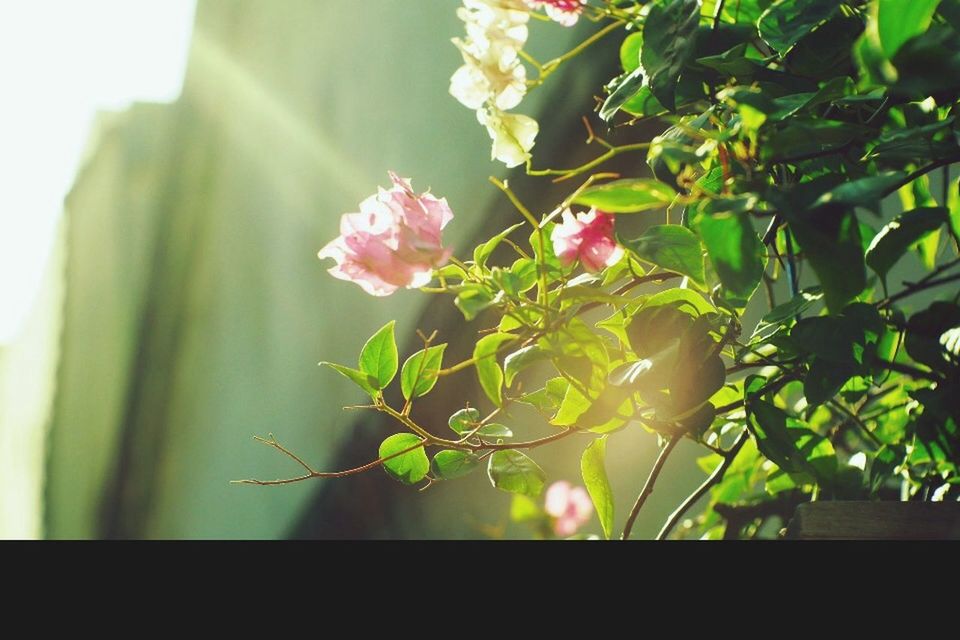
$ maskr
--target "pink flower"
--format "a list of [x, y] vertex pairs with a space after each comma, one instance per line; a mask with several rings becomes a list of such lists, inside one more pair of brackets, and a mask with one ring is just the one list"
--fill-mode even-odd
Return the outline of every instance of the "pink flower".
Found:
[[418, 195], [413, 192], [410, 182], [390, 172], [393, 187], [388, 190], [383, 189], [360, 204], [360, 213], [346, 213], [341, 217], [340, 235], [321, 249], [318, 255], [321, 259], [332, 258], [338, 263], [329, 269], [329, 273], [339, 279], [353, 281], [371, 295], [386, 296], [403, 287], [414, 288], [425, 286], [431, 279], [433, 269], [442, 265], [449, 259], [451, 251], [441, 246], [441, 231], [453, 216], [445, 198], [438, 199], [428, 193]]
[[614, 221], [613, 215], [592, 208], [589, 212], [577, 214], [576, 219], [568, 208], [562, 214], [563, 221], [554, 227], [551, 238], [555, 252], [563, 266], [568, 266], [578, 259], [588, 272], [597, 272], [618, 262], [623, 257], [623, 249], [616, 242], [613, 235]]
[[593, 510], [591, 499], [583, 487], [571, 485], [568, 481], [557, 481], [548, 488], [545, 498], [545, 509], [547, 513], [555, 518], [554, 525], [554, 531], [557, 536], [564, 537], [572, 535], [584, 524], [590, 520]]
[[573, 26], [577, 21], [587, 0], [525, 0], [526, 4], [533, 9], [544, 8], [547, 15], [554, 21], [564, 26]]

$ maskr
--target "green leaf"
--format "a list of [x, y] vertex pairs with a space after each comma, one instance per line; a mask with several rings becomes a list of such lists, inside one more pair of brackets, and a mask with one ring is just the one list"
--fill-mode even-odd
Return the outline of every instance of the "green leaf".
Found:
[[410, 399], [420, 397], [427, 394], [435, 385], [437, 381], [437, 372], [441, 369], [443, 354], [447, 345], [441, 344], [417, 352], [408, 358], [401, 369], [401, 388], [404, 399]]
[[364, 345], [359, 356], [359, 370], [373, 378], [375, 388], [379, 390], [384, 388], [392, 381], [398, 370], [398, 352], [394, 333], [395, 321], [390, 321], [374, 334]]
[[[449, 419], [448, 424], [451, 429], [459, 435], [463, 436], [474, 431], [480, 423], [481, 419], [479, 411], [473, 407], [456, 411]], [[491, 437], [513, 437], [512, 431], [504, 425], [497, 423], [491, 423], [483, 426], [477, 431], [477, 435]]]
[[666, 110], [654, 96], [649, 87], [644, 86], [619, 107], [624, 111], [632, 115], [640, 117], [663, 114]]
[[612, 491], [605, 467], [605, 452], [607, 435], [597, 439], [586, 448], [581, 458], [581, 473], [584, 483], [593, 503], [606, 538], [610, 540], [614, 525], [614, 501]]
[[650, 296], [641, 306], [641, 310], [671, 305], [693, 317], [716, 312], [716, 308], [701, 295], [688, 289], [673, 288]]
[[601, 107], [599, 114], [600, 118], [606, 122], [610, 121], [622, 107], [626, 103], [638, 93], [644, 87], [644, 78], [643, 69], [638, 68], [617, 80], [613, 88]]
[[882, 51], [888, 59], [892, 59], [906, 41], [926, 31], [929, 27], [940, 0], [877, 0], [877, 24]]
[[511, 449], [497, 451], [490, 457], [488, 467], [488, 476], [493, 486], [504, 491], [535, 497], [541, 494], [546, 480], [546, 476], [542, 469], [530, 458], [520, 451]]
[[422, 480], [427, 474], [430, 468], [430, 462], [424, 450], [421, 438], [411, 433], [399, 433], [388, 437], [381, 444], [379, 448], [379, 457], [397, 456], [383, 462], [384, 470], [394, 479], [405, 484], [414, 484]]
[[883, 278], [899, 259], [915, 244], [947, 222], [948, 212], [944, 207], [922, 207], [902, 214], [884, 226], [874, 238], [866, 252], [866, 264]]
[[567, 392], [569, 384], [563, 377], [556, 377], [548, 380], [545, 384], [544, 388], [538, 390], [521, 396], [518, 401], [534, 406], [543, 414], [553, 416], [559, 409]]
[[324, 361], [319, 364], [330, 367], [359, 386], [372, 397], [376, 397], [378, 381], [364, 372], [341, 365]]
[[605, 212], [616, 213], [630, 213], [639, 212], [662, 208], [668, 206], [677, 195], [674, 189], [665, 184], [653, 179], [626, 179], [618, 180], [587, 188], [578, 197], [574, 199], [572, 203], [594, 207]]
[[814, 477], [819, 483], [828, 484], [832, 482], [837, 467], [836, 455], [830, 442], [787, 414], [771, 403], [755, 398], [750, 398], [747, 403], [748, 425], [757, 440], [757, 446], [763, 454], [787, 473], [807, 473]]
[[855, 372], [854, 367], [849, 364], [841, 364], [820, 358], [814, 357], [804, 381], [804, 394], [810, 406], [820, 405], [836, 396], [845, 383]]
[[867, 207], [876, 210], [880, 200], [898, 187], [907, 175], [900, 171], [889, 171], [844, 183], [820, 196], [814, 203], [814, 207], [830, 204]]
[[442, 450], [435, 455], [432, 462], [431, 467], [435, 476], [440, 479], [450, 480], [464, 476], [470, 473], [480, 466], [480, 458], [471, 452], [456, 450]]
[[474, 319], [480, 312], [491, 306], [493, 302], [493, 298], [483, 285], [474, 284], [465, 287], [457, 296], [455, 300], [455, 304], [461, 311], [465, 319], [469, 321]]
[[684, 67], [692, 58], [695, 50], [695, 42], [700, 15], [700, 3], [696, 0], [668, 0], [667, 2], [652, 4], [646, 18], [643, 28], [644, 45], [641, 52], [641, 66], [648, 76], [647, 84], [656, 98], [663, 106], [672, 111], [676, 106], [676, 91], [679, 78]]
[[504, 361], [504, 381], [507, 387], [511, 386], [516, 375], [521, 371], [534, 364], [549, 359], [552, 354], [537, 344], [529, 345], [507, 355]]
[[816, 274], [824, 293], [827, 305], [831, 312], [839, 311], [862, 292], [866, 286], [866, 272], [859, 223], [851, 210], [833, 206], [825, 206], [809, 211], [804, 215], [788, 215], [790, 229], [798, 240], [806, 257]]
[[629, 35], [622, 43], [620, 49], [620, 59], [623, 70], [628, 73], [637, 69], [640, 65], [640, 52], [642, 48], [643, 40], [643, 36], [642, 32], [638, 31]]
[[821, 287], [817, 286], [802, 290], [789, 301], [775, 307], [763, 316], [759, 322], [751, 337], [751, 342], [758, 340], [767, 340], [782, 327], [792, 322], [795, 317], [802, 313], [815, 303], [823, 298]]
[[521, 222], [510, 227], [475, 248], [474, 253], [474, 262], [479, 266], [483, 267], [489, 257], [501, 242], [511, 233], [525, 224]]
[[460, 435], [471, 432], [481, 420], [480, 412], [474, 408], [466, 408], [458, 411], [451, 415], [448, 421], [449, 427], [455, 432]]
[[476, 344], [473, 355], [475, 360], [474, 364], [481, 386], [488, 397], [499, 408], [503, 403], [502, 391], [503, 381], [503, 373], [496, 357], [499, 347], [503, 344], [517, 339], [517, 335], [496, 333], [481, 338]]
[[758, 27], [761, 38], [783, 57], [798, 41], [837, 12], [841, 3], [836, 0], [777, 0], [760, 16]]
[[[740, 308], [745, 307], [760, 283], [766, 266], [766, 251], [753, 227], [748, 214], [742, 211], [721, 211], [713, 213], [702, 213], [695, 218], [693, 223], [706, 249], [712, 265], [723, 286], [724, 297], [731, 303]], [[713, 207], [717, 206], [714, 200]]]
[[700, 242], [694, 233], [682, 225], [660, 225], [649, 228], [641, 237], [623, 243], [640, 258], [656, 265], [665, 270], [677, 272], [687, 276], [696, 283], [703, 286], [705, 279], [703, 265], [703, 254]]
[[785, 121], [769, 132], [760, 149], [761, 158], [768, 163], [783, 162], [793, 162], [800, 158], [813, 154], [822, 154], [841, 149], [855, 142], [862, 137], [873, 135], [873, 131], [861, 125], [833, 120], [815, 119], [798, 115]]
[[960, 178], [956, 178], [949, 187], [948, 199], [946, 204], [949, 209], [949, 222], [952, 232], [956, 237], [960, 237]]

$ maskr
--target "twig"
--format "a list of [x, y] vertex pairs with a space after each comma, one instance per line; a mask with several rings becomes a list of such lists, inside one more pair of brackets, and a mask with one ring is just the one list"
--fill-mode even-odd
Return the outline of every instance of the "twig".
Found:
[[723, 454], [723, 460], [711, 474], [669, 517], [655, 539], [660, 540], [665, 539], [689, 509], [701, 499], [712, 487], [720, 482], [749, 437], [749, 430], [744, 427], [731, 449]]
[[674, 435], [668, 441], [661, 451], [655, 462], [653, 467], [629, 515], [621, 536], [621, 540], [625, 540], [629, 539], [634, 523], [639, 513], [645, 502], [654, 489], [654, 485], [668, 457], [680, 439], [680, 435]]

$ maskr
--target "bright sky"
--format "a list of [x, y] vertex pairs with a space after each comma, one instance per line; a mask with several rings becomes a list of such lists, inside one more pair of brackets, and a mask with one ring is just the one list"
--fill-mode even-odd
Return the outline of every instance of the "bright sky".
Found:
[[72, 183], [96, 111], [121, 109], [134, 101], [172, 102], [181, 90], [196, 0], [0, 0], [0, 235], [0, 346], [17, 336], [34, 301], [50, 252], [63, 200]]

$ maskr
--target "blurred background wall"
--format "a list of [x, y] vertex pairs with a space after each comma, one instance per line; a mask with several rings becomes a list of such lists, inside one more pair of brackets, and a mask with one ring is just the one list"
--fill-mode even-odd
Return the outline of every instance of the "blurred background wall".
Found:
[[[449, 77], [461, 61], [449, 40], [463, 31], [451, 0], [199, 0], [188, 25], [189, 45], [182, 94], [167, 101], [150, 100], [102, 111], [84, 136], [86, 150], [39, 270], [35, 295], [20, 329], [0, 349], [0, 536], [65, 538], [510, 537], [528, 534], [506, 523], [510, 497], [491, 488], [483, 472], [418, 493], [391, 482], [381, 470], [349, 479], [270, 488], [230, 485], [232, 479], [287, 477], [299, 471], [291, 462], [250, 438], [271, 433], [319, 469], [332, 470], [372, 460], [379, 442], [397, 428], [373, 416], [339, 410], [363, 399], [349, 382], [317, 364], [321, 359], [353, 364], [365, 339], [390, 318], [397, 318], [402, 357], [415, 350], [414, 329], [439, 330], [450, 360], [467, 354], [480, 321], [466, 327], [450, 301], [404, 290], [387, 299], [372, 299], [354, 285], [331, 278], [314, 254], [337, 233], [339, 216], [386, 183], [388, 168], [413, 179], [413, 187], [447, 197], [456, 215], [444, 237], [463, 256], [484, 236], [519, 219], [485, 177], [505, 172], [489, 160], [489, 139], [472, 114], [447, 94]], [[518, 110], [541, 120], [536, 166], [572, 167], [599, 152], [584, 146], [580, 115], [592, 112], [602, 79], [616, 75], [618, 41], [604, 41], [527, 98]], [[655, 456], [655, 438], [636, 427], [614, 437], [608, 449], [620, 519], [626, 513]], [[703, 478], [693, 459], [704, 452], [680, 446], [637, 525], [637, 537], [655, 534], [667, 513]], [[440, 432], [451, 412], [480, 397], [471, 372], [443, 382], [417, 412]], [[590, 23], [568, 29], [533, 21], [529, 51], [542, 60], [566, 51], [590, 32]], [[572, 438], [536, 454], [551, 478], [579, 481], [579, 453], [589, 440]], [[574, 185], [551, 186], [516, 175], [513, 184], [532, 208], [549, 211]], [[550, 429], [518, 410], [516, 427], [534, 436]], [[26, 215], [25, 211], [7, 211], [13, 243]], [[643, 157], [618, 157], [619, 166], [637, 170]], [[111, 52], [122, 59], [130, 43]], [[117, 16], [110, 29], [129, 24]], [[159, 6], [146, 0], [125, 6]]]

